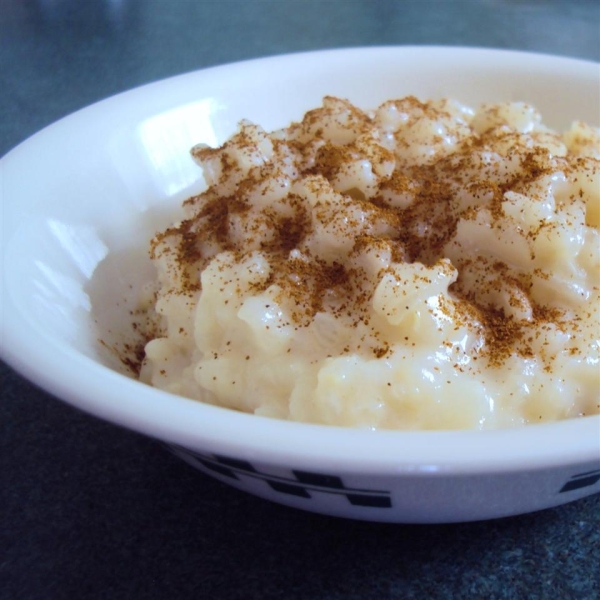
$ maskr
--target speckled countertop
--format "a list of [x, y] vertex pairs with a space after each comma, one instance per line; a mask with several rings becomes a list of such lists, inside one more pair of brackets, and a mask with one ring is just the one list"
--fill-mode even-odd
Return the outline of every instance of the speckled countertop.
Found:
[[[4, 365], [0, 365], [2, 397], [0, 428], [0, 600], [205, 598], [234, 599], [506, 598], [591, 600], [600, 598], [600, 499], [598, 495], [544, 512], [490, 522], [440, 526], [381, 525], [328, 518], [281, 507], [234, 490], [191, 469], [150, 440], [86, 416], [38, 390]], [[86, 105], [138, 85], [188, 71], [232, 61], [294, 51], [359, 45], [434, 44], [470, 45], [530, 50], [600, 61], [600, 4], [595, 0], [437, 0], [0, 0], [0, 156], [46, 125]]]

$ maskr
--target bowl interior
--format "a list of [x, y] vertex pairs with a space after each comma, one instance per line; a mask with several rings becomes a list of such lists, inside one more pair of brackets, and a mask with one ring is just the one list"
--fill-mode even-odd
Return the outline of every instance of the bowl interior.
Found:
[[598, 125], [600, 100], [599, 65], [555, 57], [478, 49], [409, 47], [360, 49], [303, 54], [246, 62], [188, 74], [137, 89], [89, 107], [45, 129], [2, 159], [2, 347], [3, 357], [24, 374], [53, 393], [89, 411], [147, 433], [180, 442], [186, 419], [245, 419], [246, 415], [236, 415], [164, 394], [123, 378], [128, 370], [109, 348], [138, 343], [130, 315], [141, 287], [153, 274], [146, 250], [152, 234], [176, 218], [181, 201], [204, 187], [202, 174], [190, 158], [189, 149], [198, 142], [218, 145], [234, 132], [239, 119], [246, 118], [272, 130], [301, 118], [305, 110], [318, 106], [325, 94], [347, 98], [362, 108], [373, 108], [386, 99], [412, 94], [424, 98], [452, 97], [470, 105], [503, 100], [524, 100], [540, 108], [546, 124], [562, 130], [577, 118]]

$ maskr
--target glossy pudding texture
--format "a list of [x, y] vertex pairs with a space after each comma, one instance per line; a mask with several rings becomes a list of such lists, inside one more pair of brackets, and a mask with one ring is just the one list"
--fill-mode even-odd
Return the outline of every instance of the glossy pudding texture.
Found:
[[411, 97], [386, 102], [373, 111], [364, 111], [344, 100], [327, 96], [321, 105], [287, 128], [270, 133], [246, 120], [221, 148], [195, 147], [191, 153], [202, 168], [207, 190], [185, 201], [183, 219], [152, 239], [151, 254], [157, 268], [157, 281], [145, 300], [160, 319], [160, 335], [148, 343], [140, 378], [161, 389], [220, 406], [276, 418], [354, 427], [396, 429], [486, 429], [519, 426], [599, 413], [600, 365], [600, 130], [577, 121], [562, 135], [545, 127], [537, 109], [524, 103], [489, 104], [474, 110], [450, 99], [424, 101]]

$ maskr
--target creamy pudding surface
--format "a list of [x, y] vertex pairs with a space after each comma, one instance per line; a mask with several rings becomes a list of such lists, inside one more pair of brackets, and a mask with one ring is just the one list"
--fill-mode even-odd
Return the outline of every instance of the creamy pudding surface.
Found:
[[516, 102], [469, 108], [452, 99], [424, 101], [411, 97], [388, 101], [372, 111], [363, 111], [345, 100], [326, 96], [322, 105], [285, 129], [269, 133], [246, 120], [221, 148], [193, 147], [192, 154], [202, 168], [208, 189], [184, 202], [184, 218], [152, 239], [151, 252], [158, 278], [144, 301], [160, 320], [158, 336], [148, 342], [140, 379], [164, 390], [220, 406], [271, 417], [315, 423], [378, 429], [486, 429], [512, 427], [600, 413], [600, 130], [577, 121], [563, 134], [547, 128], [534, 106]]

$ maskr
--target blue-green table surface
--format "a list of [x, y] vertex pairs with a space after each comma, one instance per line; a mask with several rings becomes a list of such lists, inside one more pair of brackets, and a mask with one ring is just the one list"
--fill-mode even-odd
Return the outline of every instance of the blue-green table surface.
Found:
[[[550, 510], [491, 522], [436, 526], [383, 525], [333, 519], [289, 509], [246, 495], [192, 470], [152, 441], [90, 417], [58, 402], [0, 363], [2, 399], [0, 413], [0, 600], [109, 599], [368, 599], [373, 598], [600, 599], [600, 495]], [[96, 101], [141, 84], [212, 65], [287, 52], [362, 45], [445, 44], [520, 49], [600, 61], [600, 2], [581, 0], [429, 0], [0, 0], [0, 156], [49, 123]]]

